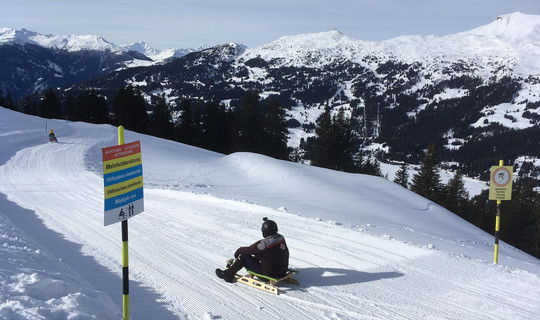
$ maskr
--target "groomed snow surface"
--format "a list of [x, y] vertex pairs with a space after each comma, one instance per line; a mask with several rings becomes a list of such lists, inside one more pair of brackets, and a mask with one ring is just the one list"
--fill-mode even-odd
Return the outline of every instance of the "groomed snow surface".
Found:
[[[502, 242], [498, 265], [493, 264], [493, 237], [464, 221], [437, 205], [383, 178], [341, 173], [273, 159], [250, 153], [238, 153], [227, 156], [172, 142], [126, 131], [126, 142], [141, 140], [143, 162], [145, 211], [129, 220], [130, 319], [536, 319], [540, 313], [540, 261]], [[101, 148], [117, 144], [117, 128], [107, 125], [96, 125], [38, 118], [0, 108], [0, 319], [118, 319], [122, 318], [121, 223], [103, 227], [103, 185]], [[225, 283], [213, 274], [239, 246], [248, 245], [260, 238], [260, 226], [264, 216], [276, 221], [290, 248], [292, 268], [299, 270], [299, 286], [281, 285], [282, 292], [277, 296], [240, 284]], [[60, 143], [47, 143], [47, 130], [53, 128]]]

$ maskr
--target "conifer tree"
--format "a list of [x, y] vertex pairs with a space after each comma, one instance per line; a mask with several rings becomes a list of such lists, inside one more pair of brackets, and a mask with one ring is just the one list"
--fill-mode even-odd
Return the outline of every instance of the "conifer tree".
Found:
[[354, 166], [352, 154], [352, 131], [350, 125], [350, 120], [345, 115], [343, 109], [340, 109], [337, 114], [333, 118], [331, 128], [331, 140], [333, 141], [334, 157], [334, 168], [341, 171], [350, 172], [354, 172]]
[[66, 101], [66, 111], [68, 119], [74, 121], [81, 121], [99, 124], [109, 122], [109, 112], [107, 103], [104, 97], [99, 96], [94, 89], [79, 93], [81, 94], [75, 99], [69, 95]]
[[32, 115], [38, 115], [39, 109], [38, 103], [37, 103], [36, 99], [31, 99], [30, 97], [26, 97], [23, 101], [22, 104], [22, 108], [24, 113]]
[[195, 140], [194, 134], [195, 134], [194, 126], [193, 121], [193, 114], [190, 101], [186, 99], [182, 101], [182, 110], [181, 119], [177, 129], [177, 140], [183, 143], [193, 145]]
[[[534, 181], [527, 179], [518, 179], [513, 183], [512, 194], [512, 199], [507, 201], [502, 201], [501, 207], [500, 230], [500, 239], [540, 259], [540, 193], [534, 190], [535, 186]], [[466, 216], [467, 220], [489, 233], [493, 233], [495, 226], [496, 206], [496, 201], [488, 200], [489, 190], [484, 190], [478, 195], [471, 199], [467, 208], [469, 212]]]
[[466, 220], [467, 220], [485, 231], [490, 233], [494, 231], [495, 213], [495, 206], [488, 199], [489, 190], [483, 190], [480, 194], [473, 197], [469, 202], [468, 208], [466, 216]]
[[87, 112], [87, 122], [98, 124], [109, 123], [109, 111], [107, 102], [105, 98], [101, 96], [99, 96], [95, 90], [92, 89], [83, 93], [79, 97], [79, 104], [83, 110]]
[[534, 190], [536, 185], [532, 179], [519, 179], [513, 183], [512, 194], [512, 199], [508, 201], [502, 201], [500, 236], [502, 240], [540, 258], [540, 194]]
[[427, 149], [426, 155], [418, 173], [413, 176], [412, 181], [411, 190], [435, 202], [439, 202], [441, 193], [441, 180], [438, 168], [439, 161], [436, 152], [436, 148], [434, 144], [430, 144]]
[[2, 92], [0, 89], [0, 106], [4, 107], [9, 109], [16, 110], [16, 106], [12, 99], [11, 94], [8, 90], [8, 92], [6, 96], [4, 97]]
[[230, 113], [226, 111], [224, 107], [215, 102], [210, 102], [205, 105], [203, 114], [202, 114], [200, 135], [201, 133], [200, 143], [200, 147], [210, 150], [222, 153], [230, 153], [230, 142], [229, 140], [230, 136], [229, 132], [231, 124], [231, 120]]
[[315, 140], [313, 144], [311, 161], [311, 165], [321, 167], [328, 168], [332, 168], [332, 161], [331, 146], [331, 121], [330, 108], [326, 104], [324, 112], [320, 117], [315, 130], [316, 136]]
[[469, 196], [464, 184], [463, 175], [459, 169], [454, 176], [443, 189], [442, 205], [447, 209], [452, 212], [466, 219], [466, 213], [468, 205], [468, 200]]
[[41, 101], [39, 108], [39, 115], [46, 118], [53, 119], [62, 119], [62, 107], [61, 103], [53, 89], [51, 88], [46, 91], [44, 96]]
[[192, 124], [193, 136], [193, 140], [192, 144], [195, 146], [201, 146], [202, 132], [203, 128], [202, 123], [202, 119], [203, 117], [201, 107], [201, 103], [197, 103], [196, 105], [195, 103], [195, 108], [192, 114]]
[[290, 152], [289, 148], [287, 147], [288, 135], [288, 131], [285, 118], [285, 111], [280, 107], [278, 102], [274, 100], [270, 100], [262, 115], [262, 125], [264, 133], [262, 148], [262, 153], [269, 156], [284, 160], [287, 160]]
[[127, 129], [143, 133], [146, 132], [148, 123], [148, 114], [146, 108], [146, 102], [142, 96], [141, 91], [128, 84], [127, 87], [120, 89], [115, 98], [113, 103], [114, 121], [116, 125], [122, 125]]
[[[380, 168], [380, 164], [379, 162], [375, 157], [373, 160], [370, 154], [367, 159], [364, 161], [356, 161], [355, 166], [356, 171], [355, 172], [363, 174], [365, 174], [377, 176], [383, 176]], [[361, 154], [360, 157], [362, 158]]]
[[68, 95], [65, 101], [66, 115], [67, 119], [71, 121], [81, 121], [82, 119], [79, 108], [78, 107], [77, 99], [70, 95]]
[[161, 97], [158, 101], [157, 105], [154, 107], [154, 111], [151, 117], [151, 131], [153, 135], [163, 138], [170, 139], [173, 137], [174, 129], [170, 112], [169, 107], [166, 102], [164, 97]]
[[396, 175], [393, 181], [398, 184], [404, 187], [404, 188], [408, 188], [409, 182], [408, 184], [409, 175], [407, 170], [407, 166], [408, 167], [406, 163], [402, 163], [399, 169], [396, 173]]
[[231, 140], [233, 152], [242, 151], [260, 153], [263, 148], [262, 143], [263, 130], [262, 129], [259, 108], [259, 102], [260, 98], [258, 93], [254, 91], [247, 91], [242, 99], [240, 108], [236, 113], [233, 125]]
[[349, 120], [345, 118], [343, 110], [341, 110], [333, 117], [330, 116], [330, 110], [327, 105], [324, 112], [319, 119], [318, 125], [316, 129], [316, 138], [313, 145], [311, 164], [317, 166], [341, 171], [354, 172], [354, 165], [352, 153], [352, 138]]
[[12, 110], [17, 110], [17, 107], [13, 100], [10, 92], [8, 91], [6, 96], [5, 99], [5, 107], [6, 107]]

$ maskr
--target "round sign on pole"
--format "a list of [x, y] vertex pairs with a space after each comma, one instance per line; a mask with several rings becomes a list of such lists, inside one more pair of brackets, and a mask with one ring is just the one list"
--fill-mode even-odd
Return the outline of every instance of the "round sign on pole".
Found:
[[512, 182], [512, 174], [513, 166], [493, 166], [491, 169], [491, 174], [489, 196], [489, 200], [511, 200]]
[[511, 172], [505, 167], [499, 167], [493, 171], [492, 175], [492, 179], [494, 183], [497, 187], [505, 187], [511, 180]]

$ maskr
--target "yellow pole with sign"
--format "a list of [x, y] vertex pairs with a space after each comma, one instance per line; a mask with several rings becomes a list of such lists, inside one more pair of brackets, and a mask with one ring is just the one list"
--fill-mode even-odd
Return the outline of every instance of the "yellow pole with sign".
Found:
[[[123, 290], [123, 320], [129, 320], [129, 285], [128, 252], [128, 224], [127, 219], [121, 222], [122, 226], [122, 268]], [[118, 145], [122, 145], [125, 143], [124, 132], [124, 127], [119, 125], [118, 130]]]
[[500, 204], [501, 204], [500, 200], [497, 200], [497, 210], [496, 217], [495, 234], [495, 238], [494, 257], [494, 263], [497, 264], [498, 262], [498, 255], [499, 243], [499, 239], [500, 221]]
[[[500, 221], [500, 212], [501, 200], [497, 200], [496, 215], [495, 232], [495, 236], [494, 257], [494, 263], [498, 265], [498, 261], [499, 241]], [[502, 160], [499, 161], [499, 166], [502, 167], [504, 162]]]
[[497, 202], [496, 214], [495, 231], [494, 261], [496, 265], [498, 262], [499, 239], [501, 208], [501, 200], [511, 200], [512, 184], [512, 173], [513, 169], [512, 166], [504, 166], [503, 160], [499, 160], [499, 166], [491, 166], [491, 174], [489, 194], [489, 200], [496, 200]]

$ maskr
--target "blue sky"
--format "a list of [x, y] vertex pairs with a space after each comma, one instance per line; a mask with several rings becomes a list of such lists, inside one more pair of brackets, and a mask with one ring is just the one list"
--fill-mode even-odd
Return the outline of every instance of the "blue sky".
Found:
[[116, 44], [125, 44], [143, 40], [156, 49], [177, 48], [193, 48], [203, 44], [212, 45], [235, 42], [254, 47], [273, 41], [283, 36], [326, 31], [336, 29], [353, 38], [361, 40], [384, 40], [404, 35], [445, 35], [468, 30], [492, 22], [499, 15], [517, 12], [540, 15], [540, 0], [316, 0], [140, 0], [4, 0], [0, 12], [0, 27], [20, 29], [24, 28], [41, 33], [62, 35], [77, 34], [93, 34], [101, 36]]

